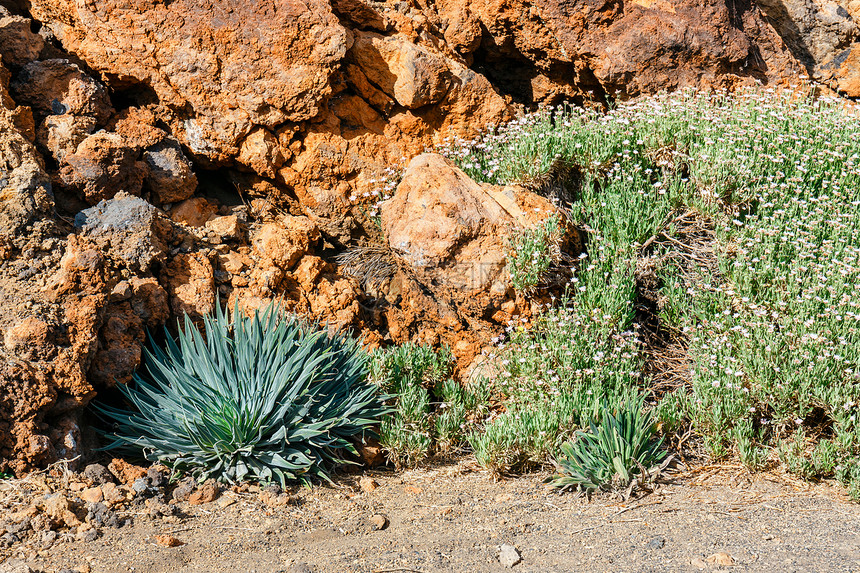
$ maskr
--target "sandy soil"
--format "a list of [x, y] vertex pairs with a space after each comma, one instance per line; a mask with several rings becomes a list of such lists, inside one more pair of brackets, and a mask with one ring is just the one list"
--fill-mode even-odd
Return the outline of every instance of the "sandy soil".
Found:
[[[649, 495], [626, 502], [606, 495], [590, 501], [572, 494], [560, 495], [543, 484], [544, 473], [497, 481], [463, 463], [398, 473], [375, 470], [337, 480], [339, 485], [294, 490], [287, 505], [284, 497], [226, 491], [217, 500], [201, 505], [178, 504], [178, 516], [150, 519], [143, 512], [127, 514], [133, 521], [124, 527], [106, 530], [97, 541], [57, 543], [44, 551], [21, 547], [0, 569], [13, 571], [24, 562], [34, 571], [155, 572], [241, 571], [245, 573], [370, 572], [491, 572], [508, 570], [499, 560], [501, 545], [514, 545], [521, 560], [511, 570], [524, 572], [627, 571], [860, 571], [860, 505], [850, 503], [838, 486], [802, 484], [768, 475], [752, 476], [735, 467], [703, 467], [681, 475]], [[179, 546], [168, 547], [157, 544], [157, 535], [171, 536]]]

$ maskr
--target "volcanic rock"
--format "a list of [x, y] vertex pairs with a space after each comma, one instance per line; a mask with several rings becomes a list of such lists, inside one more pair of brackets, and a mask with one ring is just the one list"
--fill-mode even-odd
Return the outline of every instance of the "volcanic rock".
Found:
[[94, 132], [97, 122], [93, 116], [64, 114], [62, 115], [51, 115], [45, 118], [37, 130], [37, 141], [47, 149], [58, 162], [62, 162], [65, 157], [75, 152], [80, 144], [90, 135]]
[[155, 207], [139, 197], [120, 191], [111, 199], [102, 200], [95, 206], [80, 212], [75, 218], [75, 225], [81, 230], [83, 235], [119, 261], [126, 267], [135, 271], [147, 271], [153, 262], [162, 258], [167, 247], [166, 241], [171, 231], [171, 224], [159, 215]]
[[146, 182], [153, 194], [153, 201], [159, 204], [168, 203], [174, 203], [189, 198], [194, 192], [197, 186], [197, 178], [193, 171], [190, 161], [186, 158], [177, 141], [163, 140], [147, 148], [143, 153], [143, 158], [149, 168], [146, 178]]
[[356, 32], [354, 42], [350, 52], [352, 58], [364, 73], [368, 80], [403, 106], [410, 109], [418, 108], [441, 101], [451, 87], [452, 76], [442, 57], [410, 42], [404, 38], [385, 36], [370, 32]]
[[77, 192], [79, 196], [89, 204], [95, 204], [105, 199], [110, 199], [120, 191], [139, 196], [146, 171], [146, 164], [139, 160], [140, 151], [134, 144], [118, 134], [101, 131], [89, 136], [80, 143], [74, 153], [65, 155], [59, 172], [59, 179], [63, 186]]
[[43, 163], [26, 132], [21, 129], [32, 125], [32, 117], [27, 117], [27, 111], [16, 107], [8, 93], [8, 72], [0, 63], [0, 174], [0, 243], [13, 240], [20, 230], [37, 218], [47, 216], [53, 208], [53, 200], [50, 180], [44, 169]]
[[[409, 270], [396, 276], [391, 285], [400, 299], [399, 310], [392, 309], [387, 314], [390, 335], [396, 340], [417, 335], [421, 342], [434, 344], [443, 341], [451, 346], [461, 367], [472, 360], [486, 342], [487, 335], [494, 329], [485, 319], [513, 300], [515, 295], [506, 266], [510, 233], [514, 229], [528, 228], [559, 212], [549, 200], [517, 186], [502, 187], [477, 184], [448, 160], [437, 154], [422, 154], [411, 161], [394, 196], [382, 205], [382, 225], [389, 247]], [[562, 242], [576, 255], [582, 246], [575, 231], [570, 229]]]
[[112, 106], [105, 87], [68, 60], [54, 59], [32, 62], [23, 67], [16, 77], [11, 86], [13, 98], [20, 104], [29, 106], [40, 116], [71, 114], [91, 116], [100, 124], [104, 123], [113, 112]]
[[0, 57], [6, 66], [22, 66], [36, 59], [44, 46], [44, 41], [42, 37], [31, 30], [31, 20], [23, 17], [11, 14], [6, 8], [0, 6]]
[[199, 317], [206, 313], [211, 312], [214, 307], [216, 298], [216, 291], [214, 277], [214, 270], [207, 256], [199, 252], [178, 254], [166, 264], [161, 274], [160, 283], [164, 285], [169, 297], [170, 309], [175, 316], [180, 317], [188, 314], [194, 317]]

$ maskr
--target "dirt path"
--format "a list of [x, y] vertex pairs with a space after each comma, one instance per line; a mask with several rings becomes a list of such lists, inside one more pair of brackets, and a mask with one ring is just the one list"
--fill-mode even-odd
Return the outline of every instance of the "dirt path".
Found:
[[[34, 571], [150, 572], [239, 571], [246, 573], [298, 572], [490, 572], [507, 570], [499, 561], [500, 545], [514, 545], [523, 559], [512, 570], [524, 572], [625, 571], [860, 571], [860, 505], [849, 503], [835, 486], [793, 486], [723, 469], [710, 477], [701, 470], [638, 500], [624, 503], [605, 497], [588, 502], [571, 494], [558, 495], [542, 484], [543, 474], [495, 482], [462, 464], [400, 473], [368, 472], [379, 487], [361, 489], [358, 478], [341, 480], [341, 486], [297, 490], [288, 505], [278, 506], [273, 496], [266, 505], [259, 494], [226, 492], [220, 499], [197, 507], [180, 503], [180, 516], [148, 520], [141, 511], [130, 526], [105, 530], [104, 536], [92, 542], [57, 543], [37, 554], [19, 554]], [[183, 544], [167, 548], [154, 542], [157, 534], [170, 534]], [[371, 517], [382, 514], [390, 522], [381, 530]], [[15, 557], [4, 564], [8, 569], [16, 565]]]

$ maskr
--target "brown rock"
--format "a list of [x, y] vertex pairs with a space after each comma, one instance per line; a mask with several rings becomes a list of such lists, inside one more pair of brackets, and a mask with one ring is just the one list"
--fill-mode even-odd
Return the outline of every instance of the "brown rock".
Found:
[[[36, 280], [10, 280], [0, 269], [2, 304], [19, 309], [19, 319], [14, 312], [0, 317], [0, 331], [4, 336], [2, 350], [9, 358], [0, 367], [0, 426], [7, 429], [0, 435], [0, 456], [14, 472], [23, 472], [35, 465], [54, 462], [60, 457], [73, 458], [82, 453], [83, 442], [78, 421], [80, 410], [96, 393], [85, 375], [95, 349], [95, 335], [101, 323], [100, 311], [106, 301], [103, 258], [73, 235], [68, 241], [45, 241], [54, 252], [44, 262], [54, 277], [40, 277]], [[40, 226], [37, 221], [30, 230], [39, 242]]]
[[155, 278], [144, 278], [132, 277], [129, 282], [131, 289], [130, 306], [135, 315], [140, 319], [144, 326], [151, 328], [163, 325], [169, 317], [168, 296], [164, 289]]
[[246, 255], [241, 254], [235, 251], [228, 251], [225, 253], [219, 254], [219, 261], [222, 268], [228, 272], [235, 275], [249, 268], [254, 264], [252, 259]]
[[[452, 347], [461, 367], [468, 365], [488, 340], [495, 328], [484, 320], [511, 298], [513, 292], [506, 266], [509, 238], [512, 229], [532, 226], [557, 211], [547, 199], [515, 186], [499, 187], [477, 184], [441, 156], [425, 154], [415, 158], [410, 164], [393, 198], [383, 205], [382, 225], [390, 246], [411, 269], [410, 276], [395, 275], [392, 282], [403, 302], [386, 314], [390, 335], [396, 340], [412, 340], [433, 344], [443, 340]], [[578, 255], [577, 236], [572, 230], [564, 242]], [[468, 323], [471, 328], [464, 332], [463, 323]]]
[[273, 178], [277, 175], [277, 171], [283, 164], [285, 160], [279, 146], [278, 140], [269, 130], [258, 128], [253, 131], [241, 142], [239, 153], [236, 160], [258, 174], [266, 177]]
[[162, 272], [161, 281], [168, 293], [171, 309], [174, 315], [182, 316], [186, 313], [197, 318], [211, 311], [214, 307], [216, 295], [214, 276], [214, 269], [206, 256], [198, 252], [194, 253], [180, 253], [169, 261]]
[[95, 463], [97, 464], [89, 464], [84, 468], [83, 475], [90, 483], [98, 485], [114, 481], [115, 477], [104, 465]]
[[81, 198], [90, 204], [95, 204], [102, 200], [111, 198], [121, 190], [133, 195], [139, 195], [142, 187], [143, 178], [146, 171], [145, 165], [138, 160], [139, 150], [132, 143], [116, 133], [98, 132], [83, 140], [74, 152], [65, 156], [59, 172], [59, 179], [62, 185], [78, 193]]
[[60, 162], [67, 156], [75, 152], [79, 145], [96, 129], [96, 119], [91, 116], [81, 116], [69, 114], [62, 115], [50, 115], [41, 123], [37, 131], [37, 139], [39, 143], [49, 150], [55, 159]]
[[228, 216], [214, 217], [205, 222], [205, 227], [209, 230], [213, 232], [224, 240], [240, 240], [244, 235], [241, 223], [236, 215], [226, 215]]
[[134, 481], [140, 478], [146, 477], [147, 473], [146, 468], [132, 464], [120, 458], [115, 458], [108, 464], [108, 469], [117, 479], [121, 484], [132, 485]]
[[173, 501], [177, 502], [181, 502], [188, 501], [191, 495], [194, 491], [194, 483], [191, 479], [187, 481], [184, 481], [177, 486], [172, 493], [172, 497]]
[[17, 235], [18, 231], [38, 217], [47, 215], [53, 208], [53, 202], [49, 191], [51, 187], [50, 179], [44, 171], [42, 162], [31, 141], [20, 125], [21, 110], [15, 107], [6, 90], [7, 73], [0, 63], [0, 165], [3, 165], [4, 176], [0, 179], [0, 238], [5, 237], [11, 240]]
[[142, 278], [133, 277], [129, 282], [123, 281], [127, 293], [124, 297], [113, 300], [106, 309], [104, 321], [98, 335], [98, 348], [88, 372], [89, 378], [96, 383], [110, 387], [118, 383], [129, 383], [133, 373], [140, 363], [145, 336], [146, 328], [152, 329], [166, 323], [169, 314], [168, 297], [166, 292], [154, 278]]
[[506, 229], [531, 226], [557, 211], [548, 200], [514, 187], [496, 188], [476, 184], [451, 163], [439, 155], [425, 154], [414, 159], [407, 169], [394, 197], [384, 205], [382, 216], [383, 227], [391, 247], [402, 253], [405, 260], [416, 270], [442, 280], [448, 288], [460, 290], [470, 295], [490, 289], [497, 281], [502, 280], [507, 250]]
[[98, 503], [104, 500], [103, 490], [99, 487], [92, 487], [84, 490], [79, 494], [82, 500], [88, 503]]
[[31, 13], [63, 40], [64, 47], [80, 56], [94, 69], [130, 83], [150, 85], [160, 101], [174, 109], [188, 109], [194, 112], [173, 124], [174, 132], [191, 151], [218, 161], [236, 154], [240, 143], [255, 125], [273, 126], [287, 121], [298, 122], [316, 117], [331, 91], [329, 80], [345, 54], [349, 36], [325, 0], [240, 3], [227, 12], [214, 0], [182, 0], [153, 4], [118, 4], [110, 0], [83, 12], [61, 0], [39, 0], [32, 3]]
[[195, 197], [186, 200], [173, 207], [170, 212], [171, 220], [193, 227], [200, 227], [218, 212], [217, 206], [206, 199], [201, 197]]
[[126, 321], [120, 316], [113, 315], [108, 318], [99, 333], [99, 348], [88, 372], [90, 379], [101, 385], [108, 386], [130, 382], [133, 373], [140, 363], [142, 354], [143, 332], [138, 323]]
[[225, 496], [220, 498], [217, 505], [220, 509], [224, 509], [228, 507], [237, 503], [236, 499], [232, 497], [227, 497]]
[[72, 512], [70, 503], [66, 497], [60, 493], [56, 493], [48, 496], [44, 499], [43, 506], [45, 514], [51, 518], [56, 523], [65, 525], [69, 527], [76, 527], [81, 523], [77, 516]]
[[364, 492], [371, 492], [378, 488], [378, 483], [373, 478], [366, 476], [362, 476], [359, 481], [359, 485], [360, 489]]
[[262, 261], [264, 266], [273, 266], [285, 270], [292, 268], [320, 237], [319, 229], [310, 219], [303, 217], [284, 216], [278, 223], [267, 223], [260, 228], [252, 239], [252, 245], [255, 252]]
[[177, 538], [169, 534], [159, 534], [154, 536], [157, 545], [165, 547], [176, 547], [186, 544]]
[[103, 124], [113, 111], [106, 89], [103, 85], [86, 74], [76, 65], [67, 60], [54, 59], [33, 62], [24, 66], [10, 86], [15, 100], [20, 104], [29, 106], [41, 116], [69, 114], [92, 116], [98, 124]]
[[855, 42], [860, 42], [860, 35], [855, 20], [839, 1], [829, 0], [818, 0], [814, 2], [805, 2], [801, 0], [759, 0], [758, 4], [797, 59], [816, 75], [822, 76], [822, 68], [836, 59]]
[[370, 524], [373, 531], [383, 530], [387, 528], [389, 524], [389, 521], [387, 517], [381, 514], [373, 514], [369, 519]]
[[832, 74], [834, 87], [841, 93], [848, 97], [856, 99], [860, 98], [860, 42], [858, 42], [848, 51], [838, 68]]
[[735, 564], [735, 560], [728, 553], [722, 552], [717, 553], [713, 554], [705, 559], [705, 563], [712, 564], [722, 566], [731, 566]]
[[382, 31], [386, 31], [388, 27], [384, 17], [362, 0], [332, 0], [332, 8], [336, 14], [358, 27], [364, 29], [370, 28]]
[[213, 482], [206, 482], [191, 495], [188, 500], [191, 505], [199, 505], [211, 502], [217, 499], [220, 495], [221, 491], [219, 486]]
[[330, 270], [330, 265], [320, 258], [312, 255], [307, 255], [302, 258], [293, 273], [293, 275], [303, 290], [307, 292], [312, 291], [319, 278], [325, 271]]
[[451, 88], [453, 77], [443, 58], [401, 37], [384, 36], [371, 32], [357, 32], [350, 53], [351, 57], [371, 82], [403, 106], [412, 110], [441, 101]]
[[42, 37], [31, 30], [31, 20], [23, 17], [10, 14], [6, 8], [0, 6], [0, 57], [3, 63], [10, 66], [22, 66], [36, 59], [44, 46], [44, 41]]
[[153, 195], [153, 201], [158, 204], [173, 203], [184, 200], [192, 196], [197, 186], [197, 178], [192, 169], [191, 162], [186, 158], [177, 142], [169, 140], [163, 140], [143, 150], [143, 159], [148, 168], [146, 183]]
[[102, 493], [104, 502], [110, 506], [116, 505], [125, 502], [128, 498], [124, 492], [115, 484], [111, 483], [107, 483], [100, 486]]
[[50, 342], [51, 334], [47, 323], [35, 317], [27, 317], [5, 331], [4, 344], [8, 351], [25, 360], [50, 360], [56, 353], [56, 349]]
[[364, 463], [370, 467], [377, 467], [385, 462], [385, 452], [377, 440], [366, 439], [366, 443], [360, 444], [356, 446], [358, 452]]

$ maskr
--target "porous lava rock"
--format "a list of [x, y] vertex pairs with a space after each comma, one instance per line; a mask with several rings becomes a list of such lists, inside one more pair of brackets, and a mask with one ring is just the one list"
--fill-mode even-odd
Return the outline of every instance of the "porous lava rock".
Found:
[[78, 66], [61, 58], [30, 62], [17, 75], [11, 86], [14, 99], [21, 105], [28, 105], [41, 116], [70, 114], [77, 115], [84, 115], [92, 117], [100, 124], [104, 123], [113, 112], [112, 106], [105, 87], [99, 82], [88, 75]]
[[31, 20], [18, 15], [12, 14], [4, 7], [0, 5], [0, 58], [5, 65], [14, 67], [26, 65], [38, 57], [44, 46], [44, 39], [38, 34], [33, 32], [31, 28]]
[[137, 272], [148, 270], [154, 262], [163, 260], [166, 248], [166, 240], [173, 232], [171, 223], [150, 204], [140, 198], [121, 191], [111, 199], [103, 200], [95, 206], [80, 212], [75, 219], [75, 224], [82, 234], [118, 261], [121, 266]]
[[[410, 339], [417, 331], [424, 342], [450, 344], [461, 366], [468, 364], [488, 342], [491, 335], [512, 316], [511, 310], [520, 307], [519, 314], [527, 314], [529, 310], [514, 290], [506, 265], [510, 250], [510, 237], [514, 231], [533, 227], [551, 216], [564, 217], [548, 199], [518, 186], [496, 186], [476, 183], [446, 158], [436, 154], [421, 154], [411, 161], [393, 197], [384, 203], [382, 210], [382, 225], [389, 247], [405, 268], [396, 274], [388, 296], [396, 295], [401, 299], [386, 312], [391, 337], [401, 342]], [[576, 252], [582, 247], [577, 232], [570, 227], [561, 241]]]
[[117, 192], [122, 191], [139, 196], [147, 166], [139, 160], [139, 151], [133, 143], [116, 133], [100, 131], [89, 136], [82, 141], [74, 152], [64, 156], [59, 173], [59, 181], [64, 187], [74, 191], [87, 203], [93, 205], [103, 200], [112, 198]]
[[4, 244], [14, 240], [23, 227], [39, 217], [44, 217], [50, 213], [53, 208], [52, 189], [50, 179], [44, 169], [44, 164], [33, 143], [33, 119], [28, 109], [16, 106], [8, 91], [9, 72], [0, 63], [0, 174], [0, 252]]

